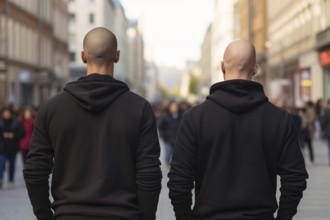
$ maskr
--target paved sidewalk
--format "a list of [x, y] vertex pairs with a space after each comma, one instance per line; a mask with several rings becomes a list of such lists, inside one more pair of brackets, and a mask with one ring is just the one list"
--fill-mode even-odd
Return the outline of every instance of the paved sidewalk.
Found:
[[0, 190], [0, 220], [34, 220], [36, 219], [33, 214], [32, 208], [29, 201], [23, 178], [22, 171], [22, 159], [21, 154], [17, 154], [17, 163], [15, 179], [15, 187], [12, 189], [8, 188], [7, 181], [8, 176], [5, 172], [4, 179], [4, 185], [2, 190]]
[[[300, 220], [329, 220], [330, 212], [330, 167], [328, 166], [327, 149], [325, 142], [319, 140], [314, 141], [315, 156], [316, 160], [315, 164], [311, 164], [307, 161], [307, 166], [310, 177], [308, 181], [308, 187], [301, 202], [297, 216], [293, 219]], [[18, 155], [17, 162], [16, 184], [14, 189], [9, 189], [5, 183], [3, 190], [0, 190], [0, 220], [35, 220], [25, 187], [22, 175], [22, 168], [21, 155]], [[168, 190], [166, 185], [167, 181], [167, 174], [168, 170], [163, 166], [162, 168], [163, 172], [163, 186], [160, 198], [157, 215], [157, 220], [170, 220], [175, 219], [172, 207], [168, 198]]]
[[304, 193], [304, 196], [298, 208], [298, 213], [294, 219], [301, 220], [329, 220], [330, 218], [330, 171], [327, 145], [325, 141], [319, 139], [314, 141], [315, 163], [311, 164], [308, 159], [308, 152], [305, 152], [306, 164], [309, 175], [309, 179], [307, 181], [307, 189]]

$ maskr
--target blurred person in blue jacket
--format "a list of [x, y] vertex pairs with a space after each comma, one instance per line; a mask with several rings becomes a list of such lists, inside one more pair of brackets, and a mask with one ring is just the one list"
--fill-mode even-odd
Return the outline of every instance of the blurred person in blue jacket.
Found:
[[159, 128], [159, 133], [165, 144], [165, 163], [168, 168], [170, 165], [172, 155], [178, 131], [182, 117], [181, 110], [180, 112], [179, 104], [175, 101], [170, 101], [168, 105], [167, 109], [160, 119], [158, 124]]

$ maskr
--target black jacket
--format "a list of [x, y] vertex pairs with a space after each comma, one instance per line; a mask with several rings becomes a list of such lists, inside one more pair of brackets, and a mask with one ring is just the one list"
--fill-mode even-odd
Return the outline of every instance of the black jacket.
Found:
[[[21, 123], [17, 118], [13, 117], [13, 118], [9, 120], [5, 120], [1, 118], [0, 119], [0, 154], [13, 155], [15, 155], [19, 150], [19, 141], [24, 135], [24, 129]], [[10, 132], [14, 134], [14, 137], [10, 139], [5, 139], [3, 136], [4, 132]]]
[[324, 137], [330, 139], [330, 108], [326, 108], [324, 111], [324, 113], [321, 119], [321, 125], [323, 136]]
[[[255, 82], [242, 80], [231, 80], [218, 83], [211, 87], [211, 92], [206, 101], [186, 113], [181, 124], [172, 160], [168, 186], [170, 190], [169, 195], [173, 204], [177, 220], [242, 220], [246, 219], [253, 220], [267, 220], [274, 219], [273, 215], [277, 208], [276, 194], [277, 184], [277, 175], [281, 176], [281, 193], [277, 220], [290, 220], [295, 214], [303, 191], [306, 187], [306, 178], [308, 178], [303, 157], [300, 150], [297, 132], [293, 121], [289, 113], [269, 103], [261, 85]], [[195, 203], [192, 212], [191, 207], [192, 202], [191, 193], [195, 182]]]
[[[161, 187], [161, 176], [159, 156], [160, 150], [155, 120], [150, 104], [144, 99], [129, 91], [127, 85], [108, 76], [93, 74], [77, 81], [67, 84], [63, 92], [43, 103], [39, 110], [29, 152], [24, 171], [24, 175], [28, 190], [35, 214], [39, 220], [52, 219], [51, 206], [55, 212], [53, 216], [66, 215], [84, 215], [106, 217], [110, 220], [119, 219], [139, 220], [154, 219]], [[54, 173], [52, 177], [51, 190], [54, 201], [50, 206], [48, 180], [50, 172]]]
[[160, 135], [164, 142], [174, 145], [176, 140], [177, 134], [180, 124], [182, 118], [181, 113], [178, 112], [178, 113], [177, 117], [173, 117], [173, 116], [170, 112], [166, 112], [160, 119], [158, 124], [159, 130]]

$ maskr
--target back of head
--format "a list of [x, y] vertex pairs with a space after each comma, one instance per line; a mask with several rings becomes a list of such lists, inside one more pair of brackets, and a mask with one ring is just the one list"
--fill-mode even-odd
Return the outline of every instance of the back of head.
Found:
[[222, 65], [222, 70], [224, 74], [225, 79], [252, 79], [253, 75], [257, 72], [258, 68], [256, 61], [256, 51], [254, 45], [250, 41], [242, 39], [238, 39], [231, 42], [227, 47], [224, 53]]
[[106, 28], [98, 27], [99, 28], [95, 28], [88, 32], [84, 38], [83, 44], [84, 54], [85, 55], [83, 59], [85, 58], [84, 62], [89, 63], [93, 63], [93, 64], [101, 66], [106, 65], [110, 63], [116, 62], [116, 58], [115, 56], [117, 49], [117, 40], [114, 34]]
[[1, 111], [1, 118], [5, 119], [6, 120], [11, 119], [13, 116], [13, 112], [14, 112], [12, 108], [10, 106], [6, 106], [2, 108]]
[[311, 101], [307, 101], [306, 103], [306, 107], [313, 107], [314, 105], [315, 104]]

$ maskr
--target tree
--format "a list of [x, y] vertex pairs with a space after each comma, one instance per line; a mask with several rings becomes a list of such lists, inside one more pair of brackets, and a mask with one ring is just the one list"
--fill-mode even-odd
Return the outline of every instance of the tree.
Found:
[[198, 79], [195, 75], [191, 74], [190, 76], [189, 87], [189, 93], [192, 94], [197, 95], [198, 91]]

